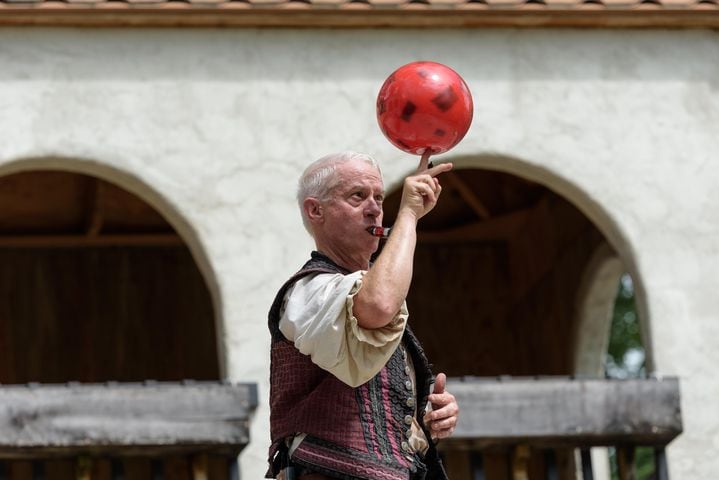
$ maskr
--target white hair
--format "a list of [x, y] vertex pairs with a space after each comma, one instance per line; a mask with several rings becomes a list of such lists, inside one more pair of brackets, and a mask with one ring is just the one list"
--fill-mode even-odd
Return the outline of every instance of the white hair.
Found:
[[341, 164], [356, 160], [363, 161], [373, 166], [381, 173], [380, 168], [376, 160], [368, 154], [359, 153], [352, 151], [345, 151], [326, 155], [315, 161], [306, 168], [299, 179], [297, 194], [297, 200], [301, 212], [303, 224], [308, 232], [312, 235], [309, 221], [304, 210], [304, 201], [308, 198], [315, 198], [321, 201], [327, 201], [331, 191], [337, 186], [338, 180], [335, 174], [337, 166]]

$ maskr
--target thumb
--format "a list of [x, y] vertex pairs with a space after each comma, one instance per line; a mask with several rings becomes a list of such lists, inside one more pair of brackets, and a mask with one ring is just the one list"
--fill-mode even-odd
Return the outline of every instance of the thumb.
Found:
[[439, 394], [444, 393], [446, 384], [446, 376], [444, 373], [440, 373], [436, 376], [433, 390], [432, 394]]

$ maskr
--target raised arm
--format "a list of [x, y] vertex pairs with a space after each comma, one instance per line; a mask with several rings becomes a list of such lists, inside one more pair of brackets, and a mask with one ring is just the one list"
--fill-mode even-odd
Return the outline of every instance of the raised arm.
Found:
[[436, 204], [442, 190], [437, 176], [452, 169], [452, 163], [443, 163], [427, 169], [428, 155], [424, 155], [420, 163], [420, 167], [416, 173], [406, 178], [404, 182], [400, 207], [390, 236], [380, 255], [364, 277], [363, 284], [354, 301], [354, 313], [358, 320], [359, 325], [365, 328], [380, 328], [391, 322], [399, 310], [407, 295], [411, 281], [414, 252], [416, 245], [416, 229], [418, 220], [432, 210]]

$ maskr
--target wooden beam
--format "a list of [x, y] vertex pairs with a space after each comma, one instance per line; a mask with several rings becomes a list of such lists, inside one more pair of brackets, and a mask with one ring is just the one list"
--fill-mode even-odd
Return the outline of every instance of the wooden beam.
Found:
[[468, 443], [479, 448], [496, 445], [530, 444], [534, 446], [559, 447], [584, 447], [626, 444], [665, 445], [682, 432], [678, 378], [621, 380], [550, 378], [480, 379], [450, 380], [447, 390], [453, 393], [462, 408], [462, 417], [452, 438], [444, 442]]
[[50, 456], [94, 455], [139, 456], [199, 453], [238, 454], [249, 441], [249, 419], [257, 404], [257, 384], [224, 384], [212, 382], [187, 383], [170, 383], [97, 385], [33, 386], [0, 386], [0, 458], [40, 458]]
[[104, 222], [104, 200], [103, 191], [104, 193], [103, 182], [99, 179], [93, 177], [91, 187], [92, 191], [90, 195], [90, 206], [88, 214], [87, 227], [87, 236], [92, 237], [97, 237], [101, 230]]
[[418, 242], [423, 243], [463, 243], [497, 241], [506, 241], [513, 237], [514, 234], [521, 229], [525, 222], [530, 218], [537, 206], [533, 206], [522, 210], [518, 210], [505, 215], [492, 217], [487, 220], [473, 223], [450, 229], [435, 231], [418, 231]]
[[0, 248], [72, 248], [81, 247], [142, 246], [152, 247], [159, 246], [176, 246], [185, 245], [180, 235], [173, 234], [120, 234], [89, 236], [85, 235], [0, 235]]
[[445, 181], [447, 185], [452, 187], [458, 192], [460, 196], [470, 207], [477, 215], [480, 219], [485, 220], [490, 218], [491, 214], [473, 190], [464, 183], [464, 182], [455, 171], [444, 172], [442, 179]]

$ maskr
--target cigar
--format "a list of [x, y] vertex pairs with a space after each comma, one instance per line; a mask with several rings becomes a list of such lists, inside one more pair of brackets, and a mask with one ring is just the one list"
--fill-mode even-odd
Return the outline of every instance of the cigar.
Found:
[[391, 228], [389, 227], [374, 226], [372, 227], [368, 227], [367, 230], [370, 234], [376, 237], [385, 238], [389, 236]]

